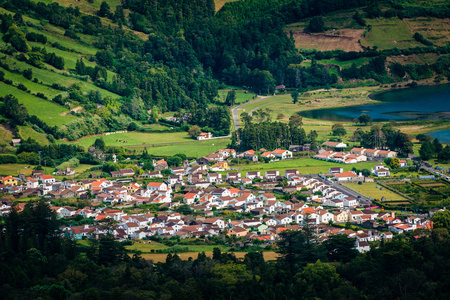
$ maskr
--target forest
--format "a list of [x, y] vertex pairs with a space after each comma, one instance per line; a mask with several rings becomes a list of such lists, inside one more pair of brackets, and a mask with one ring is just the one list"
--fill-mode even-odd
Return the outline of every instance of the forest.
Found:
[[123, 243], [115, 241], [111, 235], [114, 226], [106, 221], [99, 227], [105, 234], [91, 246], [84, 246], [67, 238], [60, 230], [61, 222], [47, 204], [41, 201], [33, 205], [29, 204], [20, 212], [15, 210], [1, 218], [0, 255], [0, 298], [5, 299], [190, 299], [315, 299], [377, 299], [384, 298], [407, 299], [443, 299], [449, 297], [450, 281], [448, 270], [450, 264], [449, 211], [436, 213], [433, 217], [435, 228], [431, 230], [417, 230], [412, 234], [396, 235], [391, 241], [381, 242], [364, 254], [360, 254], [353, 248], [354, 240], [344, 235], [331, 236], [327, 241], [318, 244], [315, 228], [306, 225], [300, 231], [284, 231], [276, 244], [281, 255], [277, 261], [264, 261], [264, 252], [248, 252], [243, 260], [236, 259], [234, 253], [223, 253], [216, 247], [211, 258], [200, 252], [187, 261], [180, 260], [176, 253], [169, 253], [165, 263], [155, 263], [142, 259], [138, 253], [131, 255], [125, 252]]

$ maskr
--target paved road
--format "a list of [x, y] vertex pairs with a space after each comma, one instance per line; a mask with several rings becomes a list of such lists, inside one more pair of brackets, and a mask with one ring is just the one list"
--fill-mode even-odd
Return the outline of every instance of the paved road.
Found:
[[239, 117], [238, 110], [241, 109], [246, 106], [263, 100], [267, 98], [273, 97], [271, 96], [260, 96], [258, 99], [239, 105], [232, 109], [232, 115], [234, 123], [235, 128], [236, 132], [240, 127]]
[[355, 198], [359, 201], [361, 205], [371, 205], [372, 201], [364, 196], [357, 193], [352, 190], [351, 190], [346, 187], [334, 182], [331, 183], [321, 178], [316, 175], [313, 176], [313, 177], [326, 184], [330, 186], [340, 192]]

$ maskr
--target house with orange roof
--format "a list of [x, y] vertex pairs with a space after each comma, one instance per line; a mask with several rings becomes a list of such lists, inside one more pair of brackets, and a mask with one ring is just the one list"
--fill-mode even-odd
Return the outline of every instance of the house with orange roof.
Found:
[[43, 183], [47, 183], [51, 184], [55, 182], [55, 178], [51, 175], [40, 175], [38, 176]]
[[212, 171], [225, 171], [230, 169], [230, 168], [227, 162], [223, 161], [222, 162], [218, 162], [211, 166], [210, 169]]
[[358, 175], [355, 172], [351, 171], [347, 171], [345, 172], [339, 173], [334, 175], [335, 180], [341, 182], [346, 182], [353, 181], [358, 179]]
[[247, 235], [248, 231], [245, 229], [241, 227], [235, 227], [227, 231], [227, 236], [243, 237]]
[[18, 184], [18, 180], [15, 178], [11, 176], [6, 176], [8, 177], [5, 177], [1, 179], [0, 180], [1, 183], [5, 185], [13, 186], [17, 186]]
[[149, 190], [156, 191], [160, 190], [167, 191], [168, 189], [167, 184], [166, 184], [163, 182], [149, 182], [147, 185], [147, 189]]
[[293, 157], [293, 155], [291, 151], [287, 150], [279, 149], [275, 149], [277, 150], [272, 151], [272, 154], [276, 157], [274, 158], [278, 158], [282, 160], [287, 159], [289, 159]]

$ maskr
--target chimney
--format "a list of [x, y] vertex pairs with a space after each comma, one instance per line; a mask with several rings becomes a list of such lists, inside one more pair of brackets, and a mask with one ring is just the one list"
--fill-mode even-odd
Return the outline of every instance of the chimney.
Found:
[[391, 213], [391, 217], [394, 218], [395, 218], [395, 211], [392, 211]]

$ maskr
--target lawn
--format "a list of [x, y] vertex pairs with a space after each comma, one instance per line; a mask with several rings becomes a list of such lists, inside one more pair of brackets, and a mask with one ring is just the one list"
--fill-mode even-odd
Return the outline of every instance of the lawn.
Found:
[[[121, 146], [126, 147], [136, 145], [144, 145], [149, 146], [161, 144], [175, 143], [186, 142], [198, 142], [188, 136], [187, 132], [158, 133], [126, 132], [128, 133], [119, 133], [101, 136], [107, 146]], [[91, 146], [99, 136], [92, 136], [78, 140], [76, 143], [86, 148]]]
[[365, 37], [361, 39], [361, 45], [374, 47], [377, 46], [379, 50], [382, 50], [394, 48], [410, 48], [424, 45], [414, 40], [413, 35], [405, 22], [396, 18], [387, 19], [385, 18], [380, 18], [378, 19], [366, 19], [367, 24], [372, 26], [372, 29], [366, 33]]
[[383, 197], [385, 197], [387, 201], [409, 201], [404, 197], [385, 188], [380, 186], [376, 183], [366, 182], [360, 185], [356, 183], [344, 183], [343, 185], [353, 190], [354, 190], [363, 195], [379, 200]]
[[41, 146], [45, 146], [50, 144], [50, 143], [47, 138], [45, 133], [39, 133], [29, 126], [18, 126], [18, 132], [22, 140], [26, 140], [29, 138], [36, 140]]
[[284, 171], [290, 169], [298, 169], [300, 174], [306, 175], [307, 174], [311, 174], [328, 173], [330, 167], [343, 167], [344, 171], [349, 171], [354, 167], [358, 169], [371, 169], [375, 164], [374, 162], [353, 164], [341, 164], [330, 162], [309, 158], [302, 158], [298, 159], [285, 160], [269, 163], [262, 163], [243, 165], [238, 165], [232, 166], [232, 170], [225, 172], [221, 172], [225, 174], [229, 172], [233, 172], [240, 171], [242, 177], [245, 177], [246, 172], [253, 171], [259, 171], [263, 174], [267, 171], [279, 170], [280, 175], [284, 175]]
[[[2, 125], [0, 125], [0, 148], [1, 148], [3, 153], [11, 152], [15, 150], [16, 149], [12, 146], [11, 145], [11, 141], [13, 138], [13, 136], [12, 131], [11, 131], [7, 129]], [[1, 106], [0, 109], [1, 111]]]
[[[147, 150], [149, 154], [158, 155], [165, 155], [170, 156], [174, 155], [178, 153], [183, 153], [189, 157], [200, 157], [205, 156], [220, 149], [225, 148], [230, 144], [230, 138], [224, 138], [222, 139], [215, 139], [207, 141], [194, 141], [190, 142], [180, 143], [169, 145], [158, 145], [148, 148], [147, 146]], [[143, 145], [138, 147], [129, 147], [132, 149], [136, 149], [143, 150]]]
[[20, 174], [31, 175], [32, 171], [35, 166], [26, 164], [0, 164], [0, 175], [8, 175], [17, 176], [20, 172]]
[[[120, 146], [128, 149], [139, 150], [147, 149], [149, 154], [171, 156], [179, 153], [183, 153], [190, 157], [201, 157], [225, 147], [230, 143], [230, 138], [225, 138], [215, 139], [204, 141], [198, 141], [189, 137], [186, 132], [156, 133], [128, 132], [117, 134], [87, 137], [79, 140], [76, 143], [86, 148], [92, 146], [97, 138], [102, 137], [107, 146]], [[127, 140], [127, 143], [122, 142]]]
[[35, 115], [45, 122], [51, 126], [60, 126], [68, 123], [76, 119], [76, 117], [69, 115], [65, 116], [61, 115], [68, 111], [65, 107], [59, 105], [47, 100], [42, 99], [27, 93], [15, 87], [13, 87], [2, 82], [0, 82], [0, 97], [10, 94], [18, 98], [19, 102], [23, 104], [27, 108], [29, 115]]
[[[236, 97], [235, 104], [238, 105], [246, 102], [251, 100], [252, 99], [256, 96], [255, 94], [249, 91], [248, 90], [247, 94], [245, 90], [236, 90]], [[225, 89], [223, 90], [219, 90], [218, 93], [219, 94], [218, 97], [221, 102], [225, 103], [226, 97], [229, 90], [230, 92], [230, 89]]]

